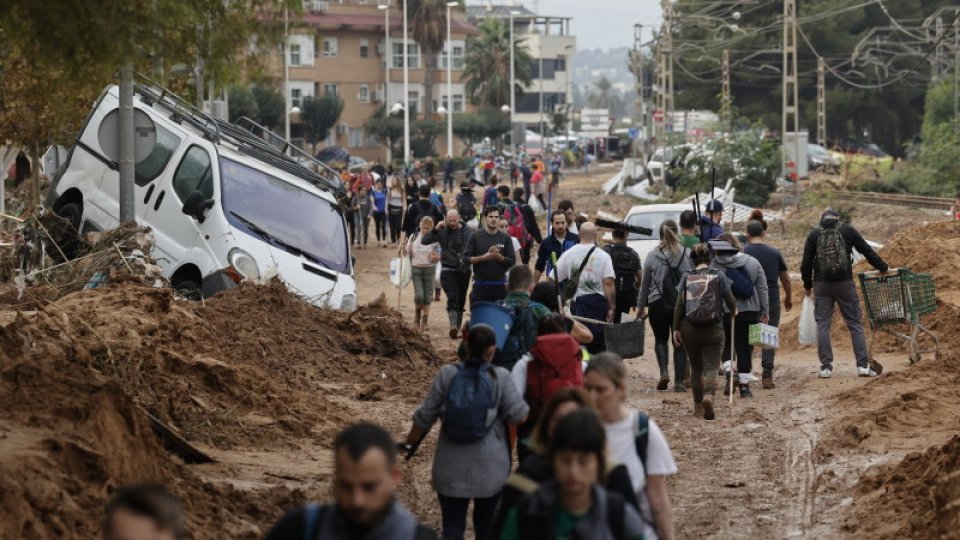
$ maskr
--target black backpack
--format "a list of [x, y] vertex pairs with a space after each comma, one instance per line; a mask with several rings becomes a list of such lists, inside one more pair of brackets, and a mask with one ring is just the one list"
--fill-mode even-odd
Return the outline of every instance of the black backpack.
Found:
[[671, 312], [676, 304], [679, 296], [678, 289], [682, 279], [683, 275], [680, 268], [687, 254], [687, 248], [684, 247], [676, 266], [670, 266], [669, 257], [663, 258], [659, 260], [669, 268], [661, 284], [656, 284], [665, 308]]
[[468, 192], [461, 192], [457, 205], [457, 209], [463, 222], [467, 222], [473, 220], [477, 215], [476, 200], [473, 194]]
[[817, 276], [832, 281], [842, 279], [850, 273], [851, 262], [846, 248], [846, 244], [840, 230], [840, 223], [832, 227], [820, 227], [816, 245], [815, 264]]
[[619, 244], [612, 244], [605, 247], [605, 251], [611, 256], [615, 273], [616, 283], [616, 293], [618, 297], [624, 294], [631, 293], [636, 290], [635, 283], [636, 277], [636, 273], [641, 270], [641, 263], [638, 255], [635, 250], [625, 245]]

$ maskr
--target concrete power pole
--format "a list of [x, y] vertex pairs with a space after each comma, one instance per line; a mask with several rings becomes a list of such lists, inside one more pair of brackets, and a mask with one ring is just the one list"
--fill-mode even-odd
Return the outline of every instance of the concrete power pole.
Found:
[[792, 131], [794, 135], [794, 152], [793, 169], [795, 173], [796, 201], [797, 209], [800, 205], [800, 185], [798, 160], [800, 155], [798, 91], [797, 56], [797, 23], [796, 0], [784, 0], [783, 59], [782, 106], [782, 141], [783, 145], [782, 160], [782, 170], [788, 175], [787, 135]]
[[661, 176], [659, 180], [661, 193], [665, 187], [666, 170], [670, 160], [665, 158], [672, 154], [674, 123], [673, 113], [674, 107], [674, 95], [672, 53], [672, 21], [673, 15], [672, 0], [661, 0], [664, 17], [661, 39], [659, 49], [659, 57], [658, 66], [660, 74], [659, 81], [659, 90], [660, 104], [658, 108], [662, 117], [662, 132], [670, 141], [663, 141], [665, 145], [669, 142], [671, 153], [664, 155], [664, 165], [661, 169]]
[[826, 123], [825, 72], [825, 62], [822, 57], [818, 57], [817, 86], [817, 143], [825, 147], [828, 146], [827, 138]]
[[120, 68], [119, 103], [119, 141], [118, 162], [119, 184], [118, 188], [119, 204], [119, 219], [121, 223], [130, 220], [135, 220], [134, 209], [135, 205], [134, 200], [135, 151], [134, 134], [133, 81], [133, 62], [127, 62]]
[[[646, 130], [644, 99], [644, 89], [642, 45], [642, 24], [634, 24], [634, 66], [636, 81], [636, 90], [637, 94], [635, 102], [634, 124], [643, 127], [644, 135], [644, 147], [650, 135]], [[633, 141], [633, 148], [635, 154], [636, 148], [639, 141]], [[646, 147], [643, 152], [646, 154]]]
[[729, 49], [723, 49], [722, 54], [722, 84], [721, 107], [721, 122], [724, 130], [730, 134], [733, 130], [733, 123], [732, 98], [730, 86], [730, 72]]

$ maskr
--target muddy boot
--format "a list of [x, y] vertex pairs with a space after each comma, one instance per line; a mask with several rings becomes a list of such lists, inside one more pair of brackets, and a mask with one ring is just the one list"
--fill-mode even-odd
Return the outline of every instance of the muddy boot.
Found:
[[421, 326], [422, 310], [423, 309], [419, 306], [416, 307], [414, 323], [415, 327], [420, 328]]
[[669, 349], [668, 343], [655, 343], [655, 353], [660, 371], [660, 379], [657, 385], [657, 390], [662, 391], [666, 390], [668, 388], [670, 380], [668, 373]]
[[674, 347], [674, 379], [675, 383], [674, 387], [674, 391], [681, 392], [686, 391], [686, 389], [690, 387], [690, 375], [687, 366], [687, 357], [685, 351], [682, 347]]
[[423, 308], [422, 315], [420, 323], [420, 328], [428, 328], [429, 305], [425, 305]]
[[704, 410], [703, 407], [702, 402], [695, 402], [694, 412], [694, 416], [700, 417], [704, 414]]
[[455, 311], [448, 311], [448, 319], [450, 327], [449, 333], [450, 339], [455, 339], [458, 337], [459, 321], [458, 313]]
[[750, 389], [749, 384], [739, 384], [739, 390], [740, 398], [752, 398], [753, 395]]
[[764, 371], [762, 375], [762, 389], [775, 389], [776, 387], [772, 379], [772, 371]]
[[715, 419], [715, 416], [713, 404], [713, 395], [706, 395], [701, 404], [703, 411], [703, 418], [706, 420], [711, 420]]

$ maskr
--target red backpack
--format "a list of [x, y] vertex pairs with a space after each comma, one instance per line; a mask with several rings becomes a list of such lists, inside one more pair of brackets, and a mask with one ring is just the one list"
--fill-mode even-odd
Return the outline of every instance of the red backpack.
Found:
[[564, 333], [539, 336], [530, 351], [533, 358], [527, 365], [527, 383], [524, 397], [531, 408], [529, 422], [535, 422], [545, 403], [560, 389], [566, 387], [583, 387], [582, 361], [579, 343], [568, 334]]
[[516, 203], [513, 203], [504, 209], [504, 216], [508, 223], [507, 233], [512, 237], [516, 238], [522, 248], [526, 248], [533, 238], [527, 229], [521, 206]]

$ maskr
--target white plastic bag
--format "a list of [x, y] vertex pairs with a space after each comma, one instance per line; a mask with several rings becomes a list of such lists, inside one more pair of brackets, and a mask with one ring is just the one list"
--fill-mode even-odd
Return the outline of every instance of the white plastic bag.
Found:
[[817, 341], [817, 324], [815, 318], [815, 301], [809, 296], [805, 296], [803, 302], [799, 323], [799, 330], [798, 334], [799, 342], [802, 346], [809, 346], [816, 345]]
[[401, 258], [393, 258], [390, 263], [390, 267], [389, 271], [391, 283], [401, 289], [406, 287], [412, 280], [412, 266], [409, 256], [405, 256]]

